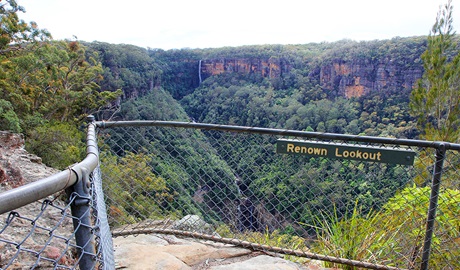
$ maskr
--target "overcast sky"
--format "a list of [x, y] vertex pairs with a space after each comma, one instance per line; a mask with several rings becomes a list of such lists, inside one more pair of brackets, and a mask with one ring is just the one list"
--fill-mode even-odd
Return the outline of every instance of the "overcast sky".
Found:
[[[263, 44], [304, 44], [313, 42], [336, 41], [343, 39], [363, 40], [386, 39], [398, 36], [402, 37], [427, 35], [435, 21], [436, 15], [440, 5], [447, 3], [447, 0], [291, 0], [134, 0], [127, 1], [89, 0], [18, 0], [19, 4], [25, 7], [27, 12], [21, 16], [24, 20], [37, 22], [40, 28], [47, 28], [55, 39], [74, 39], [74, 35], [79, 40], [131, 44], [143, 47], [169, 49], [218, 47]], [[460, 0], [453, 0], [454, 12], [454, 29], [460, 33]]]

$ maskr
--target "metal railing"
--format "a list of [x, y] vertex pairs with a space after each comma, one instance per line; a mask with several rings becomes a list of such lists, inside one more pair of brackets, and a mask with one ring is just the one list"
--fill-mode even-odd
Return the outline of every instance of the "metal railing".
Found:
[[[84, 269], [100, 268], [113, 269], [114, 259], [111, 250], [111, 237], [145, 233], [160, 233], [216, 241], [284, 255], [288, 259], [303, 263], [319, 259], [328, 267], [383, 269], [458, 269], [460, 259], [460, 145], [450, 143], [248, 127], [165, 121], [122, 121], [118, 122], [91, 122], [88, 131], [88, 156], [84, 161], [59, 174], [43, 180], [54, 188], [39, 192], [31, 190], [42, 186], [38, 183], [0, 194], [0, 213], [11, 211], [0, 234], [0, 245], [14, 247], [18, 251], [5, 263], [0, 256], [0, 267], [8, 268], [21, 260], [24, 254], [30, 254], [37, 259], [32, 265], [51, 263], [55, 268]], [[372, 162], [357, 158], [353, 159], [329, 158], [311, 155], [276, 153], [276, 147], [281, 140], [311, 145], [331, 145], [348, 149], [386, 149], [416, 153], [413, 165]], [[51, 238], [37, 250], [26, 246], [28, 237], [24, 240], [11, 241], [3, 237], [13, 222], [21, 219], [32, 226], [31, 235], [43, 229]], [[59, 205], [59, 200], [44, 200], [36, 218], [22, 217], [16, 207], [44, 198], [66, 188], [70, 198], [64, 206]], [[37, 225], [51, 207], [61, 214], [58, 224], [45, 228]], [[71, 232], [71, 236], [61, 236], [57, 229], [70, 220], [74, 223], [75, 233]], [[50, 256], [47, 247], [60, 245], [52, 243], [57, 239], [63, 241], [59, 256]], [[98, 146], [94, 136], [98, 127]]]
[[[0, 269], [33, 269], [38, 268], [71, 269], [79, 268], [84, 269], [114, 269], [112, 241], [104, 204], [100, 177], [98, 173], [99, 155], [96, 138], [96, 126], [93, 122], [94, 118], [90, 116], [87, 135], [87, 155], [85, 159], [63, 171], [40, 180], [11, 190], [6, 191], [0, 194], [0, 214], [4, 214], [0, 223]], [[67, 194], [67, 200], [63, 202], [61, 198], [64, 190]]]

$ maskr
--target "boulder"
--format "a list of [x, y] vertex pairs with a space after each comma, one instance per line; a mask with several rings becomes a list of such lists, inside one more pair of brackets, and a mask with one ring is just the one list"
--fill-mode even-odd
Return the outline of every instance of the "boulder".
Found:
[[194, 232], [212, 235], [217, 235], [214, 230], [212, 226], [201, 219], [199, 216], [195, 215], [185, 215], [181, 220], [177, 221], [173, 224], [172, 229], [179, 230]]

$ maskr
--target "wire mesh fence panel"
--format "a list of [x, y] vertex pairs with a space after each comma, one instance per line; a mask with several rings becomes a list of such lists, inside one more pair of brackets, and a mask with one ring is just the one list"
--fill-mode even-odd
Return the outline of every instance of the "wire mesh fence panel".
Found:
[[[27, 205], [9, 213], [0, 216], [0, 269], [80, 269], [80, 263], [83, 256], [90, 256], [91, 265], [89, 269], [114, 269], [113, 260], [112, 240], [107, 221], [101, 220], [105, 213], [105, 204], [103, 198], [98, 198], [100, 193], [96, 192], [95, 183], [97, 177], [91, 177], [90, 197], [82, 197], [74, 192], [67, 195], [63, 192], [40, 202], [40, 201]], [[91, 224], [87, 224], [71, 213], [71, 205], [83, 200], [91, 205], [88, 209], [92, 218]], [[76, 229], [85, 227], [89, 228], [92, 233], [86, 242], [78, 245], [76, 239]], [[83, 251], [86, 246], [91, 246], [94, 252]], [[102, 215], [99, 215], [97, 210], [102, 211]]]
[[70, 212], [70, 205], [66, 205], [58, 200], [50, 201], [45, 199], [42, 203], [38, 202], [23, 207], [14, 212], [2, 215], [0, 223], [2, 228], [0, 232], [0, 265], [1, 269], [37, 269], [42, 268], [53, 269], [74, 269], [78, 264], [78, 258], [76, 254], [77, 247], [75, 242], [72, 223], [74, 218]]
[[[456, 151], [447, 151], [442, 172], [442, 179], [439, 190], [436, 216], [434, 226], [433, 240], [431, 247], [430, 265], [439, 269], [460, 269], [460, 169], [460, 153]], [[423, 196], [426, 197], [431, 191], [425, 188]]]
[[[99, 136], [101, 155], [101, 169], [110, 223], [115, 235], [135, 234], [145, 232], [163, 232], [225, 240], [286, 254], [288, 258], [299, 261], [308, 259], [302, 257], [325, 260], [328, 267], [343, 266], [336, 263], [348, 263], [357, 267], [380, 268], [419, 268], [422, 259], [435, 149], [368, 143], [353, 143], [337, 140], [314, 141], [303, 138], [253, 133], [190, 129], [175, 127], [124, 127], [101, 130]], [[458, 241], [459, 219], [457, 153], [450, 152], [443, 175], [451, 180], [443, 182], [429, 268], [436, 269], [455, 269], [459, 267]], [[393, 160], [380, 161], [380, 151], [410, 152], [415, 154], [415, 162], [399, 164]], [[307, 145], [303, 154], [302, 149], [291, 148], [291, 153], [276, 153], [278, 139], [298, 141]], [[325, 153], [323, 145], [339, 146], [334, 159]]]
[[91, 210], [92, 218], [92, 232], [94, 236], [94, 241], [96, 261], [99, 262], [95, 265], [100, 269], [109, 270], [115, 268], [115, 263], [113, 247], [112, 236], [108, 222], [106, 205], [104, 199], [102, 184], [102, 180], [99, 165], [91, 175], [91, 188], [90, 193], [92, 200], [92, 212]]

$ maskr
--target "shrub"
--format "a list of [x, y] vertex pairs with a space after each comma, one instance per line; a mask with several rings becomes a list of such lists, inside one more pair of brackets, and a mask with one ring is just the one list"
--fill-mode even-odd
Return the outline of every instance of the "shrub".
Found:
[[84, 157], [85, 152], [84, 151], [85, 147], [84, 140], [84, 133], [80, 131], [73, 125], [68, 123], [52, 122], [48, 122], [31, 130], [26, 138], [26, 149], [30, 152], [40, 156], [46, 165], [59, 169], [63, 169], [73, 164], [81, 161]]
[[[398, 239], [397, 244], [394, 248], [399, 252], [394, 259], [410, 258], [408, 268], [421, 264], [422, 251], [425, 235], [427, 214], [430, 201], [431, 187], [421, 187], [412, 186], [404, 189], [393, 197], [388, 202], [383, 208], [388, 219], [391, 223], [391, 227], [398, 228], [396, 238]], [[460, 190], [442, 188], [439, 193], [438, 204], [429, 265], [433, 269], [460, 269]]]
[[0, 130], [8, 130], [16, 133], [20, 133], [22, 130], [20, 126], [20, 121], [13, 108], [12, 104], [8, 101], [1, 99], [0, 100]]

